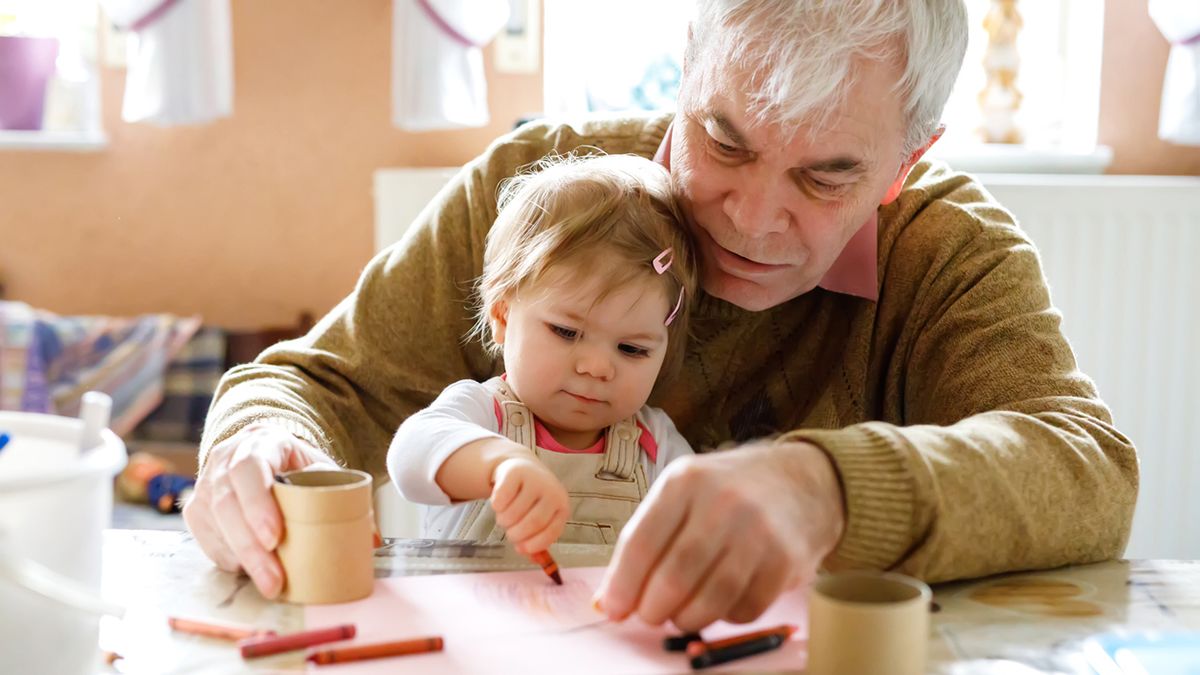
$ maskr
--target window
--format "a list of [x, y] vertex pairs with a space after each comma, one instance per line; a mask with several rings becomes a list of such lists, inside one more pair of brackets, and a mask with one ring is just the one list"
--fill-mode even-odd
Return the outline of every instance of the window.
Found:
[[[1020, 65], [1015, 85], [1024, 95], [1016, 120], [1025, 140], [1021, 146], [984, 144], [975, 133], [983, 121], [977, 97], [987, 78], [982, 64], [988, 38], [982, 22], [994, 0], [966, 0], [969, 14], [970, 40], [962, 71], [943, 115], [948, 130], [932, 154], [944, 156], [961, 168], [979, 170], [1041, 170], [1092, 171], [1102, 167], [1107, 155], [1095, 146], [1098, 118], [1103, 4], [1094, 0], [1042, 0], [1016, 3], [1024, 22], [1017, 41]], [[586, 112], [673, 108], [693, 0], [610, 0], [611, 10], [599, 13], [574, 0], [546, 0], [545, 112], [549, 115], [568, 115]]]
[[104, 146], [105, 138], [101, 124], [100, 91], [97, 73], [98, 9], [94, 0], [0, 0], [0, 102], [0, 148], [90, 149]]

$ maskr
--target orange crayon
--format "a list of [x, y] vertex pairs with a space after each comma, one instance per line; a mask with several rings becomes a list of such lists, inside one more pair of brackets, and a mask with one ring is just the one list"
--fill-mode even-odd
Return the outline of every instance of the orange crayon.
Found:
[[443, 651], [443, 637], [427, 637], [417, 639], [379, 643], [358, 646], [329, 649], [312, 653], [307, 657], [308, 661], [319, 665], [323, 665], [380, 658], [436, 652]]
[[714, 641], [691, 641], [687, 646], [686, 651], [689, 658], [694, 658], [708, 651], [719, 650], [729, 647], [750, 642], [772, 636], [779, 636], [784, 642], [799, 629], [794, 625], [784, 624], [778, 626], [738, 635]]
[[557, 585], [563, 585], [563, 581], [559, 572], [557, 563], [547, 551], [542, 551], [531, 554], [531, 558], [536, 564], [540, 565], [545, 574], [551, 578]]
[[168, 624], [175, 631], [226, 640], [235, 641], [251, 638], [275, 635], [275, 631], [242, 626], [174, 617], [168, 617]]
[[344, 624], [328, 628], [318, 629], [282, 635], [276, 635], [247, 639], [238, 643], [242, 657], [246, 659], [260, 657], [302, 649], [320, 644], [353, 638], [357, 632], [354, 624]]

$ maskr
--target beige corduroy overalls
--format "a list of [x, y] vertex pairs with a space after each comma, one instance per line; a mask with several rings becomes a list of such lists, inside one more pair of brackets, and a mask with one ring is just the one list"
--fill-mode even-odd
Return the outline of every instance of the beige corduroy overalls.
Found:
[[[643, 430], [633, 416], [609, 427], [605, 433], [605, 451], [601, 454], [576, 454], [550, 451], [537, 447], [534, 420], [527, 407], [515, 397], [507, 383], [497, 377], [485, 383], [493, 392], [499, 405], [501, 431], [507, 438], [528, 448], [559, 478], [569, 493], [571, 513], [563, 533], [558, 541], [564, 543], [613, 544], [647, 492], [647, 481], [640, 456], [643, 451], [639, 442]], [[495, 513], [487, 500], [476, 500], [452, 538], [492, 542], [505, 541], [506, 534], [496, 523]]]

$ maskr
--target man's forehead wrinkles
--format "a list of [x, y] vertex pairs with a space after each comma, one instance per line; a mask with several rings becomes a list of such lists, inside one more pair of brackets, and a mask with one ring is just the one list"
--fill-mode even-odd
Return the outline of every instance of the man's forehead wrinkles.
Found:
[[[815, 132], [800, 125], [792, 125], [790, 134], [779, 128], [767, 128], [744, 127], [727, 110], [732, 102], [719, 98], [703, 108], [699, 117], [702, 122], [715, 124], [730, 141], [742, 148], [754, 151], [765, 157], [774, 156], [791, 171], [858, 175], [871, 172], [873, 165], [869, 139], [862, 138], [861, 133], [845, 131], [838, 133], [827, 133]], [[839, 144], [826, 143], [826, 148], [813, 149], [821, 137], [830, 135], [845, 136], [848, 142]], [[789, 154], [792, 145], [800, 138], [806, 139], [798, 153]]]

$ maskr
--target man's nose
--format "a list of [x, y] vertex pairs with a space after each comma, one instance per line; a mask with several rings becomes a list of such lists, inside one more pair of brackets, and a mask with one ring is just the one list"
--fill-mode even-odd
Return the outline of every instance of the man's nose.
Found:
[[759, 238], [786, 230], [790, 221], [789, 215], [783, 205], [779, 190], [767, 183], [754, 180], [747, 180], [730, 191], [724, 200], [724, 211], [736, 231], [746, 238]]

